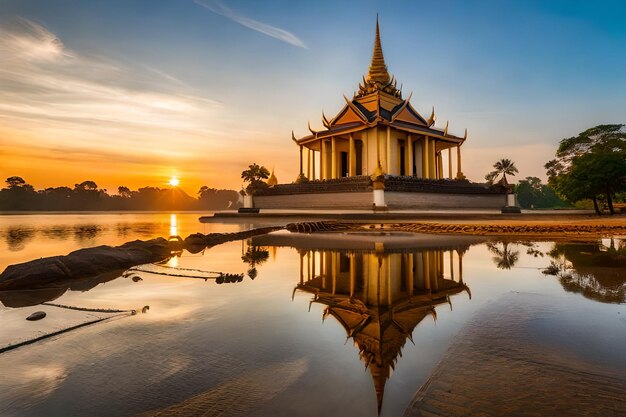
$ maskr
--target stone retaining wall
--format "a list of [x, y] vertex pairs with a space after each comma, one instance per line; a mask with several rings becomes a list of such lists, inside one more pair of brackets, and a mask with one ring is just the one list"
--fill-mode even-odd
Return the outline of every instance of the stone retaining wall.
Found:
[[385, 189], [385, 201], [389, 209], [463, 209], [461, 208], [476, 209], [488, 208], [499, 209], [506, 205], [506, 194], [471, 194], [412, 192], [390, 192]]
[[[462, 208], [473, 209], [499, 209], [506, 204], [506, 194], [463, 194], [416, 192], [391, 192], [385, 191], [385, 201], [389, 209], [458, 209]], [[254, 208], [267, 209], [371, 209], [373, 204], [373, 192], [342, 192], [270, 195], [254, 195]]]
[[297, 194], [271, 195], [272, 196], [255, 195], [253, 204], [255, 208], [268, 209], [300, 209], [304, 210], [309, 209], [367, 209], [372, 208], [373, 195], [371, 191], [368, 192], [341, 192], [319, 193]]

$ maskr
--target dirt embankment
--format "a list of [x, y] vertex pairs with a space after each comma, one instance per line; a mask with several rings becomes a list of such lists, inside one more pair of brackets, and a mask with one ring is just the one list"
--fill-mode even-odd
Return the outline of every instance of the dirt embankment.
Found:
[[490, 221], [480, 220], [453, 222], [439, 222], [435, 221], [423, 222], [383, 222], [375, 224], [371, 222], [340, 222], [326, 221], [291, 223], [286, 226], [287, 230], [301, 233], [334, 232], [366, 230], [376, 229], [388, 231], [395, 231], [436, 234], [464, 234], [501, 236], [531, 238], [568, 239], [580, 237], [585, 238], [593, 238], [626, 235], [626, 219], [613, 218], [611, 219], [602, 219], [570, 221], [545, 220], [539, 221], [505, 220], [494, 220]]

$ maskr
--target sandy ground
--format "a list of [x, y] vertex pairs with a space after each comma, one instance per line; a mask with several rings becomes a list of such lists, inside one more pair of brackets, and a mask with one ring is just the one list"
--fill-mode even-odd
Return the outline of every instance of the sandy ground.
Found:
[[[427, 382], [417, 393], [404, 417], [431, 416], [626, 416], [626, 361], [612, 354], [610, 348], [594, 337], [594, 332], [586, 323], [567, 320], [577, 312], [565, 302], [551, 299], [543, 295], [513, 293], [480, 312], [459, 334]], [[561, 325], [556, 327], [543, 324], [561, 316]], [[622, 316], [604, 318], [608, 321], [623, 321]], [[626, 341], [626, 335], [612, 335]], [[600, 329], [600, 336], [605, 339], [604, 329]]]
[[[497, 212], [476, 211], [472, 212], [447, 211], [373, 213], [369, 212], [332, 212], [328, 211], [309, 213], [291, 211], [289, 212], [272, 212], [255, 215], [239, 215], [233, 212], [214, 217], [201, 217], [200, 222], [252, 223], [259, 225], [271, 224], [284, 225], [291, 223], [328, 221], [346, 223], [355, 223], [371, 225], [380, 229], [440, 234], [461, 234], [521, 236], [531, 238], [553, 238], [561, 236], [571, 238], [580, 235], [587, 237], [626, 236], [626, 215], [598, 216], [586, 211], [531, 211], [520, 214], [501, 214]], [[408, 226], [401, 225], [432, 225], [420, 230], [413, 230]], [[392, 228], [391, 223], [397, 226]]]

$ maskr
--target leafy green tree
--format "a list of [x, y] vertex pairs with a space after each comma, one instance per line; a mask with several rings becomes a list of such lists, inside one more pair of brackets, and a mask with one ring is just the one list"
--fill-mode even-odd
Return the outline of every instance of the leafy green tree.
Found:
[[528, 209], [533, 208], [547, 208], [564, 207], [568, 206], [568, 203], [560, 199], [549, 185], [543, 184], [539, 178], [535, 177], [527, 177], [524, 179], [519, 181], [515, 188], [519, 204], [524, 208]]
[[494, 170], [487, 174], [485, 178], [489, 183], [493, 183], [498, 176], [502, 175], [502, 181], [504, 185], [508, 184], [506, 177], [507, 174], [513, 176], [519, 172], [514, 162], [509, 159], [503, 158], [496, 162], [493, 166]]
[[556, 158], [546, 163], [549, 184], [561, 195], [573, 203], [586, 199], [592, 199], [597, 214], [602, 214], [598, 202], [600, 198], [605, 198], [611, 214], [614, 214], [613, 200], [618, 193], [626, 191], [626, 132], [622, 123], [614, 125], [601, 125], [587, 130], [574, 137], [563, 139], [560, 143], [556, 153]]
[[243, 171], [241, 174], [241, 178], [243, 179], [244, 183], [248, 183], [246, 190], [248, 193], [252, 193], [255, 190], [267, 187], [267, 184], [262, 180], [269, 178], [270, 172], [263, 166], [254, 163], [251, 165], [249, 165], [248, 169]]

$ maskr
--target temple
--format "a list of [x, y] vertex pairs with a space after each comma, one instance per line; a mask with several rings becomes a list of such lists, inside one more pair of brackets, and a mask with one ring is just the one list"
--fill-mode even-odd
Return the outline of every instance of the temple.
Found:
[[[303, 153], [306, 148], [307, 168], [306, 175], [302, 168], [299, 176], [311, 179], [329, 179], [376, 174], [378, 170], [390, 175], [412, 176], [429, 179], [464, 178], [461, 169], [461, 146], [468, 136], [460, 137], [448, 133], [448, 127], [441, 129], [434, 127], [436, 119], [434, 108], [427, 120], [410, 105], [410, 97], [403, 99], [401, 90], [397, 88], [397, 80], [388, 73], [382, 49], [379, 26], [377, 20], [374, 48], [368, 74], [363, 78], [358, 91], [351, 100], [344, 96], [345, 104], [338, 114], [330, 120], [322, 113], [323, 130], [317, 131], [310, 128], [311, 134], [298, 139], [292, 138], [300, 148], [300, 165], [304, 168]], [[453, 148], [457, 157], [456, 171], [453, 175]], [[447, 168], [443, 164], [442, 154], [448, 151]], [[317, 154], [320, 161], [319, 174], [315, 162]]]
[[450, 133], [447, 121], [444, 128], [435, 127], [436, 116], [433, 108], [427, 119], [410, 104], [411, 95], [405, 99], [395, 77], [389, 74], [383, 53], [379, 25], [377, 20], [372, 58], [367, 75], [363, 77], [352, 99], [344, 96], [345, 104], [334, 117], [328, 119], [322, 111], [323, 129], [315, 130], [309, 125], [310, 134], [297, 138], [292, 131], [292, 139], [299, 148], [299, 175], [293, 184], [279, 184], [275, 176], [267, 189], [257, 190], [249, 206], [257, 208], [295, 208], [305, 206], [319, 208], [367, 208], [454, 207], [499, 208], [506, 203], [503, 192], [483, 184], [473, 184], [466, 180], [462, 171], [461, 148], [467, 139], [467, 128], [462, 137]]

